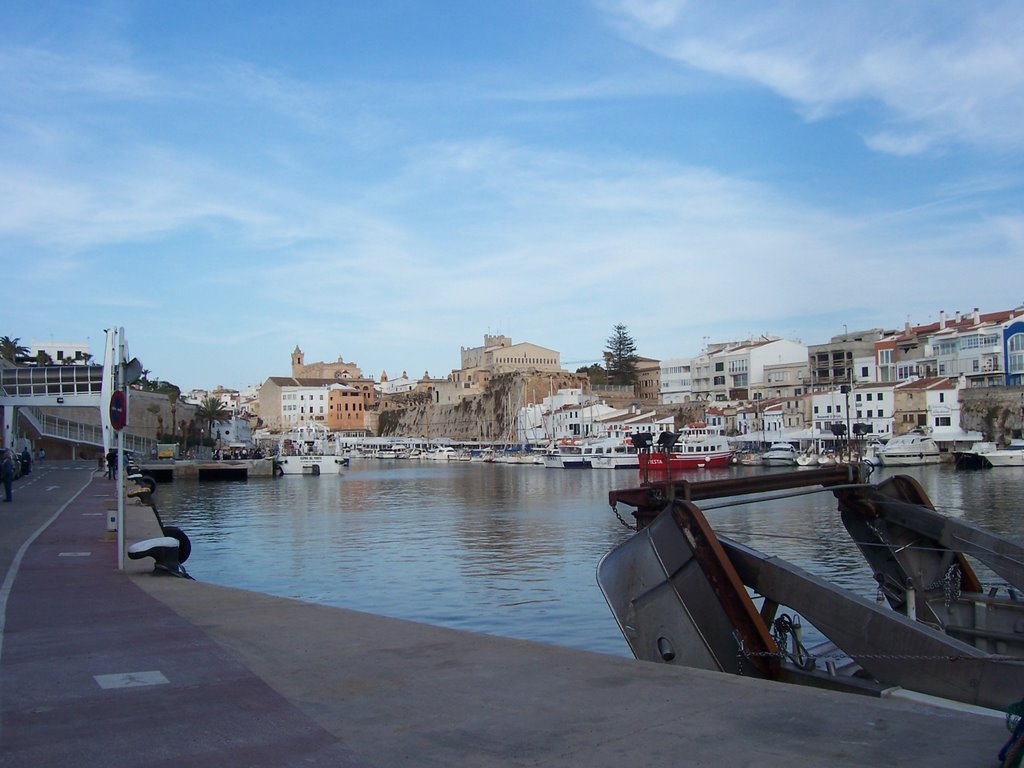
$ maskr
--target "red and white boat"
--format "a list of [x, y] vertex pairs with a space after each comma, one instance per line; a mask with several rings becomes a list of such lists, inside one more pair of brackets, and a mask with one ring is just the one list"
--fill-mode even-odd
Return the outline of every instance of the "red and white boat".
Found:
[[[677, 435], [663, 432], [649, 450], [642, 450], [638, 457], [641, 472], [670, 472], [703, 469], [726, 466], [730, 464], [735, 452], [724, 435], [719, 431], [710, 429], [704, 424], [690, 424]], [[637, 436], [633, 436], [637, 445]]]

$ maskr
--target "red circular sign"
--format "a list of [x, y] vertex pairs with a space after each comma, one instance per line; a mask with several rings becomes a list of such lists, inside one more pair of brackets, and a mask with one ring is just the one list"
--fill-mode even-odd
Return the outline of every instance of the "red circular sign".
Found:
[[114, 430], [119, 431], [125, 427], [127, 419], [126, 397], [123, 391], [117, 390], [111, 394], [109, 406], [109, 412], [111, 424]]

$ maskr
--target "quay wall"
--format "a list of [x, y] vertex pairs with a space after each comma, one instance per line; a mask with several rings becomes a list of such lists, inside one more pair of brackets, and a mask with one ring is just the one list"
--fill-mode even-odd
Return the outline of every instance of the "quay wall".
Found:
[[1006, 443], [1012, 438], [1021, 436], [1024, 429], [1024, 387], [980, 387], [961, 390], [959, 396], [961, 407], [961, 428], [968, 431], [977, 431], [982, 433], [985, 440]]

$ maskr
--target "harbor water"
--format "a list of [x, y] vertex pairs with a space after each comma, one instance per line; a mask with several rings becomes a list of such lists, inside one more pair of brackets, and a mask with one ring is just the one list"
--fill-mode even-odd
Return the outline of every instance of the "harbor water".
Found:
[[[155, 498], [164, 521], [182, 527], [193, 542], [188, 572], [201, 581], [436, 625], [624, 656], [631, 655], [596, 583], [595, 574], [600, 557], [632, 534], [608, 506], [608, 490], [638, 485], [637, 471], [547, 469], [530, 465], [366, 459], [354, 462], [341, 476], [290, 476], [242, 481], [180, 481], [160, 485]], [[712, 509], [721, 501], [704, 502], [707, 518], [718, 533], [794, 563], [868, 598], [876, 595], [871, 574], [841, 522], [830, 492]], [[939, 511], [1020, 541], [1024, 472], [1016, 469], [958, 471], [949, 465], [875, 470], [874, 480], [896, 471], [918, 478]], [[696, 480], [776, 471], [758, 467], [734, 467], [686, 474]], [[979, 567], [983, 581], [995, 578]], [[632, 522], [629, 507], [618, 511]]]

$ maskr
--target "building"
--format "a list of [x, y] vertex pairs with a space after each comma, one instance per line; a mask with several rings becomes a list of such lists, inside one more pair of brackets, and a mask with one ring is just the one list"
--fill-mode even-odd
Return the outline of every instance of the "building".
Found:
[[812, 345], [807, 348], [807, 358], [810, 375], [810, 387], [815, 390], [825, 390], [841, 384], [851, 384], [857, 381], [874, 381], [872, 361], [876, 359], [876, 343], [895, 334], [895, 330], [874, 329], [849, 332], [834, 336], [827, 344]]
[[511, 338], [503, 335], [485, 335], [482, 347], [460, 348], [461, 371], [482, 369], [494, 374], [514, 372], [537, 371], [561, 372], [560, 353], [529, 343], [512, 344]]
[[327, 428], [333, 432], [342, 432], [349, 436], [362, 436], [367, 434], [366, 416], [367, 408], [367, 401], [362, 390], [355, 386], [334, 382], [327, 387]]
[[636, 382], [634, 386], [634, 395], [641, 402], [656, 404], [660, 402], [661, 388], [661, 361], [652, 359], [640, 357], [636, 362], [635, 368], [636, 374]]
[[[377, 409], [377, 394], [372, 385], [363, 379], [341, 382], [334, 379], [315, 379], [287, 377], [269, 377], [260, 389], [259, 406], [260, 417], [265, 428], [271, 432], [286, 431], [303, 423], [316, 422], [329, 427], [330, 405], [330, 387], [334, 385], [357, 391], [363, 412]], [[341, 403], [353, 401], [342, 398]]]
[[356, 364], [343, 362], [341, 355], [336, 362], [325, 362], [305, 363], [304, 354], [297, 344], [291, 356], [292, 377], [296, 379], [304, 378], [309, 379], [348, 380], [354, 380], [363, 378], [360, 368]]
[[753, 391], [764, 386], [764, 367], [804, 363], [808, 356], [808, 348], [799, 342], [764, 336], [753, 340], [709, 345], [705, 353], [695, 358], [691, 368], [693, 373], [692, 382], [693, 395], [697, 399], [723, 402], [749, 400]]
[[76, 364], [83, 365], [87, 364], [93, 359], [89, 351], [90, 347], [88, 341], [47, 341], [31, 340], [28, 346], [29, 354], [33, 361], [39, 361], [41, 355], [45, 355], [44, 359], [49, 358], [49, 364]]
[[660, 362], [660, 403], [665, 404], [676, 404], [690, 402], [693, 398], [692, 358], [674, 358]]

